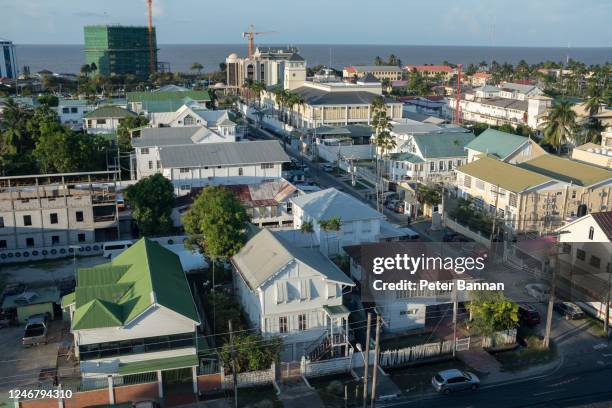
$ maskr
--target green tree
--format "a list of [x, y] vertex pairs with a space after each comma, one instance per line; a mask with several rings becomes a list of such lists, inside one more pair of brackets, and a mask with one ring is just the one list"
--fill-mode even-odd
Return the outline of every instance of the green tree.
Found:
[[471, 330], [480, 335], [487, 336], [499, 331], [512, 329], [518, 326], [518, 305], [508, 300], [502, 292], [481, 291], [483, 292], [474, 292], [473, 297], [468, 306], [471, 318], [469, 324]]
[[303, 221], [300, 227], [300, 231], [305, 234], [309, 235], [311, 239], [311, 249], [314, 244], [314, 237], [313, 239], [314, 231], [314, 227], [312, 221]]
[[[320, 220], [319, 223], [320, 227], [325, 233], [326, 239], [327, 253], [328, 257], [330, 252], [329, 247], [329, 234], [332, 232], [339, 232], [342, 224], [340, 217], [332, 217], [325, 220]], [[339, 238], [338, 243], [339, 245]]]
[[203, 65], [197, 62], [195, 62], [191, 65], [190, 69], [193, 71], [197, 71], [198, 77], [202, 76], [201, 75], [201, 72], [203, 68]]
[[124, 118], [120, 119], [119, 125], [117, 129], [117, 134], [119, 146], [121, 152], [128, 152], [132, 151], [131, 138], [131, 131], [138, 128], [143, 127], [148, 125], [149, 121], [147, 117], [143, 115], [139, 115], [137, 116], [128, 116]]
[[80, 73], [86, 77], [88, 77], [91, 72], [92, 72], [91, 67], [89, 64], [83, 64], [80, 69]]
[[188, 244], [199, 249], [203, 253], [214, 260], [219, 258], [229, 258], [239, 251], [246, 241], [246, 231], [248, 219], [245, 209], [230, 190], [221, 186], [210, 186], [203, 189], [183, 218], [184, 228], [188, 235]]
[[242, 372], [262, 370], [270, 368], [272, 362], [277, 362], [283, 343], [281, 337], [273, 337], [264, 339], [261, 335], [240, 333], [234, 336], [234, 357], [233, 359], [229, 343], [225, 343], [219, 352], [219, 356], [225, 367], [232, 367], [233, 362], [236, 368], [236, 372]]
[[37, 97], [38, 102], [42, 104], [46, 105], [50, 107], [57, 107], [59, 102], [58, 96], [46, 94], [48, 95], [41, 95]]
[[590, 117], [597, 115], [601, 109], [601, 107], [604, 103], [604, 99], [602, 89], [596, 85], [592, 85], [589, 89], [589, 98], [586, 102], [585, 108], [586, 108], [588, 112]]
[[572, 103], [566, 100], [562, 100], [548, 111], [547, 116], [543, 124], [544, 128], [544, 141], [557, 149], [558, 155], [560, 152], [561, 146], [573, 140], [575, 132], [577, 127], [576, 122], [576, 114], [572, 109]]
[[173, 184], [161, 174], [156, 174], [151, 176], [144, 178], [126, 190], [125, 199], [132, 209], [132, 214], [138, 227], [140, 234], [144, 236], [161, 235], [172, 231], [172, 225], [171, 214], [175, 201]]

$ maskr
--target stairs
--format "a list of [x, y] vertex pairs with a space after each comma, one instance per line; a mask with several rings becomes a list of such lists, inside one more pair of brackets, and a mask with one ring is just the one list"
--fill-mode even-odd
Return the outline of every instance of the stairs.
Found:
[[337, 346], [344, 345], [347, 340], [345, 332], [335, 333], [332, 336], [327, 329], [319, 338], [311, 343], [305, 350], [305, 356], [311, 361], [318, 361], [325, 357], [330, 350], [331, 352], [332, 345]]

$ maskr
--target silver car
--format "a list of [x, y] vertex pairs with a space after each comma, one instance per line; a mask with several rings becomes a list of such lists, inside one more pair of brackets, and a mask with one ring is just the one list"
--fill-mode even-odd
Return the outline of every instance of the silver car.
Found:
[[464, 390], [468, 389], [475, 390], [479, 387], [480, 381], [476, 375], [472, 373], [455, 369], [449, 369], [437, 373], [432, 379], [432, 385], [436, 391], [448, 394], [451, 392]]

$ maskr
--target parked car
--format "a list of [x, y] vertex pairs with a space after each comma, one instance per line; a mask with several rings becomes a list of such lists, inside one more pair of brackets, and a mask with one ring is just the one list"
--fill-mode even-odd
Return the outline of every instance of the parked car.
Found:
[[26, 347], [31, 346], [42, 344], [47, 344], [48, 340], [47, 338], [48, 332], [48, 320], [49, 316], [46, 314], [37, 314], [29, 317], [27, 321], [22, 339], [22, 345]]
[[540, 323], [541, 319], [540, 320], [540, 315], [536, 308], [532, 305], [525, 303], [520, 303], [518, 309], [519, 321], [522, 325], [531, 327], [536, 325]]
[[325, 164], [323, 167], [323, 169], [324, 171], [330, 173], [328, 172], [332, 172], [334, 171], [334, 167], [333, 166], [329, 164]]
[[574, 303], [570, 302], [555, 302], [553, 308], [556, 311], [563, 316], [568, 320], [574, 320], [581, 319], [585, 317], [585, 313], [583, 311], [579, 306]]
[[476, 375], [472, 373], [455, 369], [448, 369], [450, 370], [439, 371], [432, 379], [432, 385], [436, 391], [448, 394], [451, 392], [464, 390], [468, 389], [475, 390], [479, 387], [480, 381]]
[[541, 302], [548, 300], [550, 292], [550, 288], [544, 284], [527, 284], [525, 287], [527, 294]]
[[134, 404], [134, 408], [158, 408], [160, 405], [155, 401], [142, 401]]

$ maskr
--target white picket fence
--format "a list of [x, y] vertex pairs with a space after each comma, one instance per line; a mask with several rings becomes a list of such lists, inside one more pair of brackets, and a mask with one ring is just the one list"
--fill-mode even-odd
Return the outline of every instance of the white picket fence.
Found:
[[516, 343], [517, 331], [518, 330], [514, 329], [509, 330], [495, 333], [491, 336], [482, 338], [482, 348], [488, 349], [493, 348], [514, 344]]
[[412, 362], [441, 356], [452, 353], [453, 341], [451, 340], [425, 344], [394, 350], [388, 350], [381, 353], [379, 363], [384, 367], [391, 367], [400, 366]]

